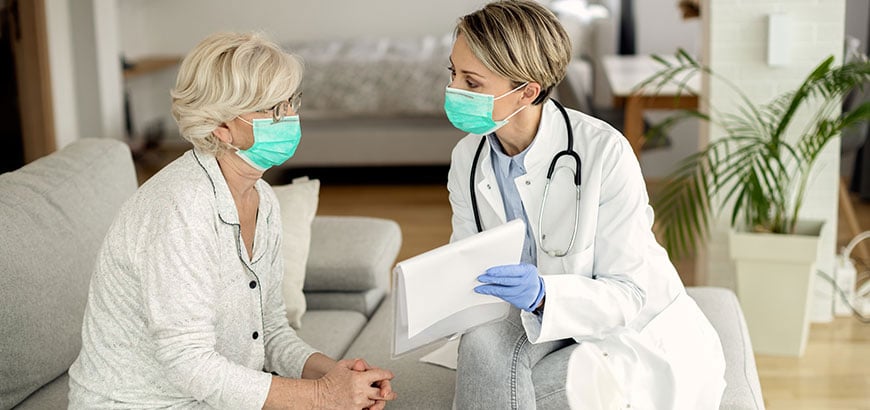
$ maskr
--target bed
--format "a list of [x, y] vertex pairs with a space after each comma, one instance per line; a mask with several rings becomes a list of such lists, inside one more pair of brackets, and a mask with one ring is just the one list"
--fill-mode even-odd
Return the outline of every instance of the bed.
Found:
[[444, 165], [449, 163], [452, 148], [464, 134], [452, 127], [443, 112], [443, 94], [449, 80], [447, 68], [452, 41], [451, 35], [397, 39], [393, 38], [309, 41], [286, 44], [286, 49], [300, 56], [305, 62], [305, 73], [302, 87], [303, 105], [301, 112], [304, 138], [292, 165], [298, 167], [323, 166], [389, 166]]

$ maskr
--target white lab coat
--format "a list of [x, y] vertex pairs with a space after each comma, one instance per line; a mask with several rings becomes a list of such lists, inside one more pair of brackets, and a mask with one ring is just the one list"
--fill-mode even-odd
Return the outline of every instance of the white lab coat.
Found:
[[[540, 126], [525, 158], [526, 175], [514, 179], [537, 244], [537, 264], [546, 286], [546, 304], [542, 318], [524, 311], [521, 318], [529, 340], [533, 343], [571, 338], [580, 343], [570, 358], [567, 391], [572, 406], [587, 409], [631, 408], [636, 409], [717, 409], [724, 386], [724, 359], [717, 333], [686, 292], [664, 249], [658, 244], [652, 232], [653, 214], [637, 159], [625, 138], [608, 124], [577, 111], [567, 110], [574, 133], [574, 149], [582, 159], [580, 217], [574, 223], [575, 187], [571, 179], [572, 160], [560, 159], [552, 180], [543, 222], [539, 219], [548, 168], [555, 153], [567, 149], [566, 123], [553, 101], [544, 104]], [[471, 166], [481, 135], [467, 135], [453, 150], [448, 186], [452, 211], [453, 242], [476, 233], [469, 189]], [[479, 162], [474, 183], [482, 226], [485, 230], [505, 223], [504, 206], [492, 166], [490, 145], [485, 143]], [[567, 246], [575, 223], [577, 230], [574, 246], [566, 257], [551, 257], [541, 249], [539, 230], [543, 224], [547, 250]]]

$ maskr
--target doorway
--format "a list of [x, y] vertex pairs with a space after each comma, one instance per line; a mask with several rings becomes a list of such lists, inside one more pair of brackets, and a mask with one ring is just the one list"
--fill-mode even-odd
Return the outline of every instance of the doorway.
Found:
[[7, 172], [18, 168], [55, 150], [54, 119], [51, 96], [51, 84], [49, 71], [45, 5], [44, 0], [0, 0], [0, 136], [0, 172]]
[[9, 4], [4, 0], [0, 0], [0, 136], [0, 173], [11, 171], [21, 167], [24, 163], [24, 157], [19, 105], [15, 69], [15, 64], [12, 51], [12, 37], [17, 34], [12, 26], [12, 18]]

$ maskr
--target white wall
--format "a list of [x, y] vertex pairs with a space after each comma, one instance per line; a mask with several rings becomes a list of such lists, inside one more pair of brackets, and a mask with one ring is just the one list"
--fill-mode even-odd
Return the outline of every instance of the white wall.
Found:
[[868, 36], [868, 32], [870, 24], [870, 1], [866, 0], [847, 0], [846, 5], [846, 26], [845, 30], [846, 34], [850, 35], [857, 38], [861, 41], [861, 51], [866, 54], [870, 49], [867, 44], [870, 39]]
[[[763, 103], [786, 91], [796, 88], [802, 80], [813, 68], [830, 55], [841, 57], [845, 22], [845, 0], [705, 0], [704, 25], [706, 39], [705, 62], [717, 73], [731, 80], [754, 101]], [[800, 218], [828, 221], [821, 235], [823, 253], [819, 257], [818, 268], [830, 274], [834, 266], [837, 220], [837, 190], [839, 174], [839, 138], [827, 147], [819, 159], [814, 171]], [[727, 229], [723, 220], [707, 248], [706, 260], [699, 271], [708, 275], [699, 278], [701, 283], [734, 288], [734, 275], [727, 248]], [[769, 67], [766, 63], [766, 17], [767, 13], [786, 13], [792, 20], [790, 53], [791, 63], [782, 67]], [[720, 81], [704, 81], [704, 95], [709, 97], [711, 105], [725, 112], [733, 111], [737, 104], [735, 97]], [[722, 131], [705, 124], [702, 128], [712, 141], [722, 136]], [[800, 116], [790, 130], [801, 130]]]
[[52, 100], [56, 142], [56, 148], [60, 149], [79, 138], [79, 121], [76, 108], [76, 83], [73, 69], [74, 61], [72, 46], [69, 3], [65, 0], [47, 0], [46, 5], [46, 22], [48, 42], [48, 53]]
[[[91, 1], [79, 1], [78, 4], [70, 4], [71, 33], [67, 34], [72, 41], [73, 65], [69, 68], [74, 73], [75, 83], [75, 104], [69, 107], [77, 113], [79, 120], [79, 135], [87, 137], [100, 136], [101, 120], [99, 97], [99, 78], [96, 74], [97, 54], [97, 45], [95, 41], [95, 26], [93, 5]], [[64, 67], [52, 63], [52, 69], [64, 69]], [[64, 0], [54, 0], [60, 2]]]
[[123, 104], [120, 61], [119, 63], [116, 0], [46, 0], [47, 35], [49, 44], [49, 59], [56, 132], [57, 148], [62, 147], [81, 137], [96, 137], [123, 138]]
[[701, 40], [701, 22], [700, 18], [682, 19], [682, 13], [675, 0], [634, 0], [636, 40], [636, 54], [659, 54], [672, 55], [678, 48], [682, 48], [695, 55], [700, 52]]
[[100, 136], [119, 139], [124, 138], [125, 134], [123, 123], [124, 116], [122, 86], [122, 75], [120, 57], [119, 25], [117, 9], [117, 0], [91, 0], [93, 4], [94, 40], [97, 49], [95, 65], [99, 86], [97, 90], [99, 97], [100, 123]]

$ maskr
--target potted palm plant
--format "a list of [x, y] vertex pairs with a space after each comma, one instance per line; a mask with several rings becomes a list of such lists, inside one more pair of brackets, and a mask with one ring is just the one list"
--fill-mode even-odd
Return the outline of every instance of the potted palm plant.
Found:
[[654, 56], [664, 67], [638, 87], [661, 87], [667, 84], [677, 84], [682, 91], [689, 77], [696, 74], [709, 75], [712, 81], [721, 81], [733, 90], [739, 101], [737, 112], [721, 112], [715, 107], [708, 107], [707, 112], [696, 110], [681, 111], [651, 129], [651, 138], [684, 119], [697, 118], [723, 130], [723, 136], [712, 141], [699, 152], [683, 160], [666, 180], [662, 192], [653, 203], [665, 246], [674, 258], [689, 254], [708, 236], [711, 221], [721, 215], [730, 217], [730, 251], [737, 270], [737, 293], [746, 316], [755, 349], [758, 353], [802, 355], [808, 332], [810, 301], [821, 222], [798, 220], [813, 168], [825, 147], [845, 129], [870, 118], [870, 104], [866, 103], [851, 112], [840, 114], [843, 98], [855, 88], [867, 86], [870, 81], [870, 62], [859, 60], [836, 66], [832, 56], [819, 64], [796, 89], [785, 93], [764, 104], [755, 104], [735, 85], [698, 62], [683, 50], [678, 50], [675, 61]]

